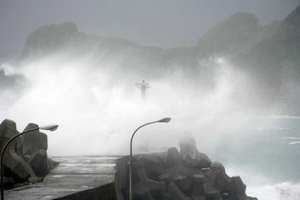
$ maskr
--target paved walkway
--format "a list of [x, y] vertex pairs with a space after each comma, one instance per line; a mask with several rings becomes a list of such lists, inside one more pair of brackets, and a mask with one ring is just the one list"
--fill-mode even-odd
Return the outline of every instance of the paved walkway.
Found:
[[6, 191], [5, 194], [5, 200], [48, 200], [53, 199], [84, 190], [89, 189], [112, 182], [114, 177], [114, 165], [116, 157], [54, 157], [53, 159], [60, 162], [60, 165], [47, 176], [42, 183], [34, 184], [21, 187]]

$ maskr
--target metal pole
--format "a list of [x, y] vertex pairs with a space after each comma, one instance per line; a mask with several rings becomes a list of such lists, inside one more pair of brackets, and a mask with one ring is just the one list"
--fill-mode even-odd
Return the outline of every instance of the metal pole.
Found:
[[131, 137], [130, 144], [130, 150], [129, 167], [129, 200], [132, 200], [132, 153], [133, 155], [132, 151], [132, 148], [133, 138], [139, 129], [141, 129], [141, 128], [151, 124], [158, 123], [166, 123], [170, 121], [172, 119], [170, 118], [164, 118], [162, 119], [157, 121], [153, 121], [148, 123], [146, 123], [138, 127], [133, 133]]
[[4, 200], [4, 185], [3, 180], [4, 172], [3, 161], [5, 152], [9, 145], [11, 143], [17, 138], [27, 133], [35, 131], [40, 129], [39, 127], [37, 128], [31, 129], [23, 132], [19, 134], [14, 136], [8, 140], [8, 141], [2, 149], [1, 151], [0, 164], [1, 170], [0, 168], [0, 172], [1, 178], [0, 176], [1, 192], [1, 200]]

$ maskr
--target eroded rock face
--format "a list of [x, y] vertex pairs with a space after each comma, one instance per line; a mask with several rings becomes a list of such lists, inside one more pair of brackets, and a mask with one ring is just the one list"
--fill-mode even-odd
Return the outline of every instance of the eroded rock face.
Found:
[[[218, 162], [212, 162], [205, 153], [201, 153], [197, 150], [195, 140], [191, 138], [187, 138], [180, 142], [180, 154], [175, 147], [171, 148], [165, 153], [159, 153], [133, 156], [133, 199], [136, 200], [219, 200], [251, 200], [257, 199], [246, 196], [246, 186], [243, 182], [240, 177], [230, 177], [226, 174], [224, 166]], [[116, 167], [115, 186], [118, 200], [128, 200], [128, 185], [129, 180], [128, 173], [128, 157], [123, 157], [117, 161]]]
[[[9, 145], [4, 156], [4, 166], [5, 174], [4, 172], [6, 186], [10, 187], [17, 183], [20, 183], [28, 181], [34, 183], [42, 180], [49, 172], [52, 169], [58, 165], [58, 163], [52, 160], [48, 159], [47, 153], [48, 143], [47, 139], [47, 135], [38, 131], [33, 131], [22, 136], [18, 138], [13, 142]], [[9, 139], [20, 133], [17, 131], [15, 122], [8, 120], [4, 120], [0, 125], [0, 148], [2, 149]], [[38, 127], [38, 125], [31, 123], [26, 127], [24, 131], [30, 130]]]

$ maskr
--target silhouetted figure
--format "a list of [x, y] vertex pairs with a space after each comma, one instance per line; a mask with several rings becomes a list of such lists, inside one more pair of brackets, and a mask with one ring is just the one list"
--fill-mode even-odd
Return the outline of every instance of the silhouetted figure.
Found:
[[150, 89], [149, 83], [148, 83], [145, 81], [143, 79], [141, 83], [137, 83], [136, 85], [141, 91], [141, 97], [144, 98], [146, 97], [146, 91], [149, 87]]

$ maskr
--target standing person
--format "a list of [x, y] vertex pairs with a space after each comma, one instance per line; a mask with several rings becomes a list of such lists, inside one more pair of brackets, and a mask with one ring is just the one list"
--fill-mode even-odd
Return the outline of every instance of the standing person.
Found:
[[144, 99], [146, 96], [146, 91], [149, 87], [150, 89], [149, 83], [148, 83], [144, 80], [143, 79], [141, 83], [136, 83], [136, 85], [141, 91], [141, 97]]

